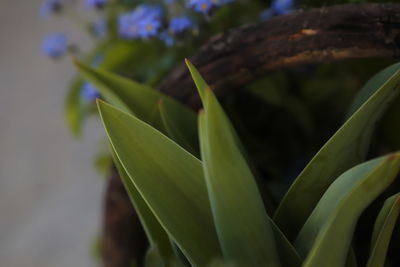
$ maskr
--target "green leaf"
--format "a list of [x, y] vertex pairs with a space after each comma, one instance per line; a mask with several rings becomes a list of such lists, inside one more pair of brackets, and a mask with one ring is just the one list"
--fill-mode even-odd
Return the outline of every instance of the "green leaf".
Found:
[[181, 263], [174, 258], [170, 258], [167, 262], [163, 256], [160, 252], [158, 247], [156, 246], [151, 246], [147, 251], [144, 262], [144, 267], [184, 267]]
[[99, 173], [100, 174], [104, 176], [105, 179], [106, 175], [108, 177], [110, 170], [113, 164], [113, 162], [112, 158], [107, 151], [103, 153], [98, 153], [95, 158], [94, 165], [96, 169]]
[[359, 91], [349, 109], [348, 116], [349, 117], [361, 107], [363, 103], [365, 103], [378, 89], [384, 85], [386, 81], [392, 77], [400, 68], [400, 63], [396, 63], [384, 69], [378, 73], [368, 80], [365, 84]]
[[282, 266], [289, 267], [300, 267], [303, 260], [302, 259], [297, 252], [295, 248], [281, 231], [278, 227], [270, 217], [268, 217], [268, 219], [271, 223], [274, 234], [275, 237], [277, 250], [280, 257], [281, 263], [282, 261]]
[[165, 267], [165, 262], [157, 246], [151, 246], [147, 251], [144, 262], [144, 267]]
[[[197, 146], [198, 142], [193, 139], [197, 137], [197, 133], [190, 136], [186, 136], [184, 130], [179, 126], [182, 126], [184, 122], [178, 122], [182, 117], [173, 117], [174, 111], [171, 110], [171, 106], [167, 105], [167, 107], [161, 99], [158, 104], [160, 115], [165, 131], [170, 138], [194, 155], [198, 155], [199, 154]], [[192, 146], [196, 143], [196, 147]]]
[[76, 61], [75, 63], [80, 72], [83, 76], [97, 87], [104, 99], [124, 111], [133, 114], [142, 120], [159, 130], [163, 129], [164, 125], [159, 113], [158, 103], [161, 100], [170, 117], [173, 118], [175, 126], [174, 129], [179, 129], [180, 133], [180, 139], [176, 140], [180, 145], [189, 150], [198, 146], [197, 139], [197, 135], [196, 114], [192, 111], [173, 99], [145, 85], [140, 84], [133, 81], [100, 69], [95, 69], [83, 63]]
[[[219, 105], [216, 99], [211, 92], [208, 86], [195, 67], [187, 60], [185, 60], [192, 74], [193, 79], [196, 81], [196, 85], [199, 92], [203, 96], [202, 101], [207, 102], [206, 95], [211, 94], [215, 105], [217, 105], [218, 114], [222, 114], [223, 118], [222, 120], [225, 130], [228, 131], [226, 134], [231, 137], [230, 141], [235, 143], [230, 143], [230, 147], [235, 147], [240, 150], [238, 157], [242, 156], [242, 164], [246, 165], [247, 163], [243, 161], [245, 157], [245, 152], [236, 133], [230, 123], [228, 119]], [[276, 242], [276, 244], [282, 263], [286, 266], [295, 267], [301, 265], [301, 259], [292, 245], [287, 239], [284, 235], [275, 224], [270, 217], [266, 215], [269, 224], [271, 225]], [[264, 195], [264, 203], [267, 202], [266, 205], [270, 204], [268, 200], [268, 195]], [[202, 124], [204, 119], [202, 114], [199, 119], [200, 126]], [[204, 131], [205, 126], [201, 126], [199, 130]], [[200, 133], [203, 137], [206, 136], [206, 132]], [[254, 197], [257, 198], [258, 192], [257, 192]], [[229, 184], [228, 188], [232, 187]], [[219, 144], [218, 147], [223, 146]], [[225, 260], [225, 264], [227, 264], [226, 259]]]
[[[185, 59], [188, 68], [195, 83], [198, 92], [204, 105], [205, 102], [205, 91], [210, 88], [197, 69], [189, 60]], [[242, 154], [245, 158], [247, 162], [255, 177], [257, 184], [262, 185], [265, 183], [261, 180], [259, 175], [257, 175], [257, 170], [252, 164], [239, 138], [234, 130], [231, 132], [234, 136], [235, 141], [236, 139], [236, 144], [239, 148]], [[266, 187], [263, 187], [262, 196], [265, 206], [268, 212], [272, 212], [276, 208], [274, 199], [272, 195]]]
[[139, 217], [150, 243], [150, 249], [154, 248], [161, 257], [163, 259], [169, 259], [173, 257], [173, 250], [169, 238], [167, 234], [144, 200], [135, 186], [132, 178], [128, 175], [116, 154], [114, 150], [112, 149], [113, 160], [117, 168], [119, 174], [130, 199]]
[[326, 190], [339, 174], [360, 162], [364, 159], [376, 124], [386, 109], [399, 93], [400, 72], [396, 72], [377, 92], [366, 101], [320, 150], [297, 178], [288, 191], [281, 202], [273, 219], [290, 240], [293, 240], [304, 223]]
[[72, 83], [66, 98], [65, 109], [65, 114], [67, 123], [71, 131], [74, 136], [80, 136], [82, 131], [82, 122], [84, 117], [80, 94], [81, 92], [81, 88], [83, 84], [83, 80], [77, 77]]
[[220, 106], [210, 90], [206, 90], [204, 97], [205, 101], [204, 106], [205, 110], [204, 115], [200, 115], [199, 124], [201, 151], [203, 166], [213, 214], [224, 258], [228, 262], [234, 262], [239, 266], [280, 266], [279, 259], [275, 245], [275, 238], [254, 178], [245, 160], [236, 144], [235, 136], [231, 134], [232, 128]]
[[398, 219], [400, 211], [400, 193], [397, 193], [386, 200], [376, 220], [372, 236], [371, 245], [371, 250], [367, 265], [367, 267], [385, 266], [385, 261], [387, 252], [394, 228]]
[[189, 60], [185, 59], [186, 64], [190, 72], [197, 89], [200, 97], [203, 103], [205, 102], [205, 92], [207, 88], [209, 88], [208, 84], [205, 81], [197, 69]]
[[143, 198], [163, 227], [193, 265], [200, 266], [207, 264], [213, 258], [220, 257], [221, 253], [208, 199], [206, 186], [203, 176], [202, 165], [200, 161], [154, 128], [134, 117], [99, 100], [98, 106], [103, 123], [113, 148], [129, 176]]
[[394, 153], [356, 166], [343, 174], [335, 180], [325, 193], [303, 226], [296, 240], [295, 245], [301, 255], [307, 255], [303, 267], [317, 267], [324, 266], [329, 267], [344, 266], [348, 255], [354, 229], [358, 219], [362, 212], [369, 206], [371, 202], [383, 192], [395, 179], [400, 169], [400, 153]]

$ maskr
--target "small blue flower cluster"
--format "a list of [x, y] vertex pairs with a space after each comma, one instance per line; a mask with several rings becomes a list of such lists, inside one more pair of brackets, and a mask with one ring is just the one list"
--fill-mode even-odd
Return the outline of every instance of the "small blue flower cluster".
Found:
[[189, 0], [187, 4], [187, 7], [192, 9], [200, 13], [208, 14], [214, 9], [221, 6], [229, 3], [233, 1], [234, 0]]
[[43, 42], [42, 49], [44, 54], [52, 58], [58, 58], [62, 56], [67, 50], [68, 46], [67, 39], [65, 35], [61, 33], [54, 33], [56, 34], [51, 34], [46, 37]]
[[265, 20], [269, 19], [274, 16], [282, 15], [290, 13], [294, 8], [294, 0], [274, 0], [271, 5], [269, 9], [264, 10], [260, 15], [260, 20]]
[[[44, 54], [52, 58], [59, 58], [64, 55], [68, 48], [68, 44], [67, 39], [65, 35], [61, 33], [54, 33], [46, 36], [43, 41], [42, 46], [42, 50]], [[64, 5], [64, 0], [45, 0], [42, 4], [40, 10], [40, 14], [42, 17], [47, 18], [53, 15], [61, 13]]]
[[[63, 34], [59, 33], [54, 33], [46, 36], [43, 41], [42, 48], [44, 54], [52, 58], [59, 58], [65, 54], [68, 50], [69, 45], [67, 41], [67, 37]], [[40, 8], [40, 15], [45, 18], [47, 18], [53, 15], [61, 13], [64, 7], [69, 0], [44, 0]], [[95, 35], [100, 38], [104, 38], [107, 34], [107, 21], [102, 18], [93, 23], [93, 30]], [[85, 0], [85, 6], [92, 8], [99, 8], [103, 7], [107, 4], [108, 0]]]
[[[157, 37], [165, 43], [169, 47], [175, 44], [175, 40], [174, 37], [180, 36], [189, 30], [197, 30], [197, 25], [191, 17], [183, 14], [172, 17], [167, 23], [166, 17], [160, 6], [141, 4], [131, 11], [121, 14], [118, 19], [118, 29], [119, 35], [123, 38], [132, 40], [135, 39], [148, 39], [152, 37]], [[234, 0], [188, 0], [186, 7], [200, 13], [206, 14], [210, 14], [212, 10], [225, 4], [232, 2]], [[177, 0], [164, 0], [164, 2], [167, 6], [175, 4]]]
[[168, 28], [164, 27], [165, 23], [165, 16], [161, 7], [151, 5], [143, 4], [138, 6], [132, 11], [120, 15], [118, 21], [118, 32], [121, 37], [127, 39], [148, 39], [152, 37], [157, 37], [165, 43], [168, 48], [175, 44], [174, 36], [182, 34], [190, 29], [195, 29], [196, 25], [190, 17], [183, 15], [171, 18]]
[[84, 101], [91, 102], [101, 97], [101, 96], [96, 87], [91, 83], [86, 81], [83, 85], [81, 89], [81, 97], [82, 97]]
[[163, 13], [160, 7], [143, 4], [134, 9], [133, 11], [121, 14], [118, 20], [118, 29], [120, 36], [127, 39], [148, 38], [157, 35], [159, 31], [162, 26]]
[[194, 28], [196, 27], [194, 23], [188, 16], [183, 15], [181, 16], [175, 17], [170, 20], [169, 29], [168, 29], [171, 34], [176, 35], [177, 35], [184, 32], [185, 31], [190, 28]]

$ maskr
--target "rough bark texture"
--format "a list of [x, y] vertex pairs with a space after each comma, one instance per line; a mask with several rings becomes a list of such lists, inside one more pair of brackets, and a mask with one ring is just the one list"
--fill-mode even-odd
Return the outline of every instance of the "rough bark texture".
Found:
[[[400, 54], [400, 4], [348, 4], [299, 12], [289, 15], [274, 18], [266, 22], [244, 26], [214, 37], [194, 56], [190, 59], [198, 68], [212, 88], [220, 95], [225, 94], [228, 90], [237, 89], [272, 71], [280, 70], [302, 65], [324, 63], [347, 59], [380, 57], [381, 58], [397, 58]], [[104, 245], [103, 258], [106, 267], [128, 267], [131, 260], [143, 257], [147, 242], [144, 236], [143, 230], [133, 209], [117, 173], [113, 169], [113, 174], [108, 186], [105, 203]], [[195, 109], [199, 107], [198, 97], [186, 67], [182, 64], [175, 69], [160, 85], [158, 89], [187, 105]]]
[[[228, 90], [236, 89], [272, 71], [280, 70], [302, 65], [331, 62], [346, 59], [379, 57], [384, 58], [391, 58], [400, 56], [400, 4], [347, 4], [304, 11], [274, 18], [265, 22], [244, 26], [214, 37], [195, 55], [189, 59], [197, 67], [211, 87], [220, 95], [224, 94]], [[159, 86], [159, 90], [195, 108], [199, 107], [199, 100], [186, 66], [182, 64], [175, 69]]]
[[140, 266], [146, 251], [148, 243], [143, 229], [123, 185], [115, 167], [113, 167], [111, 171], [111, 175], [106, 193], [105, 203], [104, 224], [102, 246], [102, 254], [104, 265], [106, 267], [128, 267], [133, 266], [132, 263], [135, 262]]

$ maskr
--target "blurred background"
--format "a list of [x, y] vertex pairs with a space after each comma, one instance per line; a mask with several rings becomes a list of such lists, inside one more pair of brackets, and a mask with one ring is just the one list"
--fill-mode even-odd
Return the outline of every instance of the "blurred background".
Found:
[[0, 0], [0, 183], [0, 266], [59, 266], [96, 266], [92, 251], [100, 230], [102, 197], [104, 184], [92, 164], [99, 142], [104, 141], [103, 132], [98, 121], [92, 118], [85, 126], [83, 139], [78, 140], [73, 138], [67, 128], [64, 118], [64, 106], [66, 87], [74, 72], [71, 62], [68, 58], [55, 63], [42, 55], [41, 50], [43, 36], [51, 31], [65, 30], [71, 38], [79, 41], [82, 47], [91, 45], [86, 35], [80, 32], [78, 27], [70, 25], [61, 18], [56, 20], [46, 20], [39, 16], [40, 0]]

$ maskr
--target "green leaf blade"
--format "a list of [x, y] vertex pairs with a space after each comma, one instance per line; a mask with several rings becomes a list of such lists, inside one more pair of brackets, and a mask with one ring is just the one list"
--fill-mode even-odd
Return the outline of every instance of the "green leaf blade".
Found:
[[83, 82], [81, 79], [77, 78], [71, 85], [68, 93], [66, 98], [65, 107], [65, 111], [66, 121], [72, 134], [78, 138], [81, 134], [82, 130], [82, 122], [84, 117], [84, 113], [81, 101], [81, 89]]
[[113, 150], [113, 160], [126, 190], [131, 201], [139, 217], [150, 243], [150, 249], [155, 248], [162, 259], [168, 259], [173, 257], [173, 250], [169, 238], [167, 234], [144, 200], [135, 186], [132, 180], [127, 173], [124, 168]]
[[207, 89], [204, 96], [205, 101], [205, 110], [204, 115], [200, 115], [199, 124], [201, 151], [205, 176], [213, 214], [224, 257], [227, 262], [233, 262], [239, 266], [281, 266], [277, 251], [271, 223], [266, 212], [254, 178], [240, 150], [237, 146], [235, 137], [232, 133], [233, 129], [211, 91]]
[[369, 204], [385, 190], [395, 180], [400, 168], [400, 153], [396, 153], [387, 156], [372, 160], [356, 166], [338, 177], [325, 193], [303, 226], [296, 240], [295, 245], [301, 255], [308, 255], [303, 266], [307, 267], [328, 266], [344, 266], [348, 255], [354, 229], [358, 219], [361, 214]]
[[[385, 110], [400, 92], [400, 72], [398, 71], [370, 98], [351, 117], [320, 150], [314, 157], [297, 178], [288, 191], [281, 202], [274, 216], [274, 220], [291, 241], [294, 239], [307, 218], [314, 208], [323, 194], [333, 181], [343, 172], [349, 168], [364, 160], [376, 123], [381, 117]], [[303, 203], [299, 208], [298, 203]], [[290, 221], [285, 219], [291, 217]]]
[[394, 229], [398, 220], [400, 212], [400, 192], [391, 197], [386, 200], [376, 220], [374, 227], [371, 243], [371, 249], [369, 258], [366, 266], [369, 267], [380, 266], [384, 266], [387, 252], [392, 235]]
[[378, 89], [384, 85], [386, 81], [392, 77], [400, 68], [400, 63], [396, 63], [384, 69], [369, 79], [365, 84], [360, 90], [352, 103], [348, 113], [348, 117], [355, 113]]
[[185, 59], [185, 62], [191, 74], [193, 80], [195, 84], [198, 91], [200, 97], [203, 103], [205, 102], [205, 92], [207, 88], [209, 88], [208, 84], [205, 81], [197, 69], [189, 60]]
[[173, 99], [149, 87], [104, 70], [93, 68], [81, 62], [76, 61], [75, 64], [82, 75], [88, 80], [96, 86], [105, 100], [124, 111], [132, 114], [159, 130], [165, 128], [159, 112], [159, 103], [161, 100], [169, 114], [174, 120], [175, 127], [180, 130], [181, 134], [180, 139], [175, 141], [189, 150], [198, 146], [197, 139], [197, 133], [196, 114], [192, 111]]
[[179, 144], [187, 150], [194, 155], [199, 155], [198, 148], [198, 142], [196, 139], [198, 134], [185, 134], [181, 127], [184, 125], [184, 122], [180, 122], [180, 117], [174, 116], [174, 110], [172, 110], [170, 106], [166, 106], [162, 100], [160, 100], [158, 106], [161, 118], [165, 131], [170, 138]]
[[211, 259], [221, 257], [220, 249], [211, 213], [204, 180], [201, 162], [158, 131], [138, 119], [99, 100], [98, 105], [103, 123], [112, 145], [125, 170], [132, 179], [136, 187], [156, 217], [168, 234], [178, 245], [183, 252], [194, 265], [201, 266], [207, 264]]

